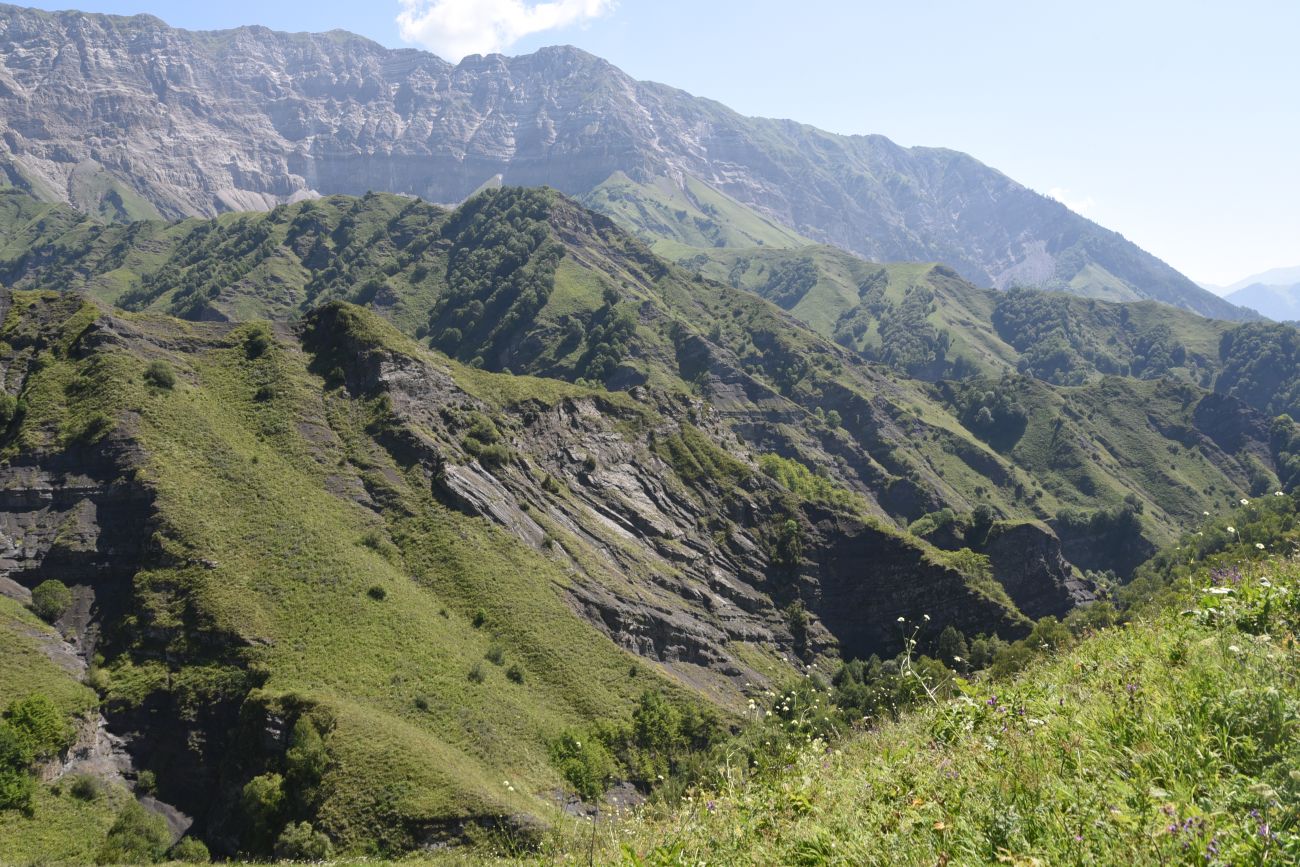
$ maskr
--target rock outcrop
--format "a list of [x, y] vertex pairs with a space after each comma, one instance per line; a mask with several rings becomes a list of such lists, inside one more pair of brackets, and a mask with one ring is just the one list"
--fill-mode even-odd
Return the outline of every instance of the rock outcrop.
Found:
[[1095, 597], [1087, 582], [1078, 576], [1063, 556], [1060, 540], [1050, 528], [1038, 522], [999, 522], [991, 528], [983, 546], [983, 552], [989, 557], [994, 576], [1023, 613], [1034, 619], [1050, 615], [1060, 618], [1077, 606], [1092, 601]]

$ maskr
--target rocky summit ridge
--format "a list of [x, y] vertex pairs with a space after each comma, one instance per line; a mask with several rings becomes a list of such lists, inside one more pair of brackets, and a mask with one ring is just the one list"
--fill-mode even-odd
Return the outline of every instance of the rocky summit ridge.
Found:
[[612, 179], [632, 179], [633, 208], [616, 208], [597, 194], [592, 203], [637, 229], [657, 183], [668, 182], [707, 225], [720, 212], [700, 195], [719, 196], [746, 214], [877, 261], [942, 261], [978, 285], [1052, 287], [1109, 300], [1157, 300], [1223, 319], [1252, 318], [1124, 239], [960, 152], [939, 148], [902, 148], [883, 136], [838, 136], [791, 121], [744, 117], [717, 103], [660, 84], [636, 81], [609, 63], [572, 47], [550, 47], [522, 57], [470, 56], [455, 66], [419, 49], [389, 49], [350, 33], [288, 34], [253, 26], [218, 32], [180, 31], [151, 16], [120, 17], [0, 6], [0, 168], [13, 186], [111, 218], [210, 216], [224, 211], [262, 209], [310, 196], [388, 191], [454, 204], [486, 184], [549, 185], [576, 197], [590, 196]]

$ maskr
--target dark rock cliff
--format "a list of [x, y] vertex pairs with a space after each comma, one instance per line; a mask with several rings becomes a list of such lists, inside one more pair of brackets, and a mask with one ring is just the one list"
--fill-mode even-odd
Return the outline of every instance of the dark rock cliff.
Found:
[[999, 522], [991, 528], [982, 549], [989, 558], [996, 578], [1021, 611], [1034, 620], [1050, 615], [1060, 618], [1078, 605], [1092, 601], [1095, 597], [1087, 583], [1077, 576], [1063, 555], [1060, 541], [1050, 527], [1036, 522], [1013, 523]]

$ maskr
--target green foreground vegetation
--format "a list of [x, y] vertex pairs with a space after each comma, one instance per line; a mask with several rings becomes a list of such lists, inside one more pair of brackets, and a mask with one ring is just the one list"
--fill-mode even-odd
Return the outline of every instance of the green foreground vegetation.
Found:
[[917, 678], [917, 705], [894, 718], [857, 720], [849, 730], [827, 724], [837, 691], [804, 684], [788, 687], [752, 709], [748, 737], [730, 745], [711, 780], [640, 810], [590, 826], [570, 825], [548, 841], [539, 862], [582, 861], [594, 847], [596, 862], [636, 865], [737, 864], [1286, 864], [1300, 859], [1300, 566], [1291, 556], [1300, 543], [1295, 501], [1288, 497], [1248, 505], [1227, 521], [1213, 522], [1153, 560], [1125, 595], [1129, 606], [1121, 622], [1087, 631], [1041, 652], [1014, 677], [979, 676], [939, 683], [914, 665], [905, 669]]

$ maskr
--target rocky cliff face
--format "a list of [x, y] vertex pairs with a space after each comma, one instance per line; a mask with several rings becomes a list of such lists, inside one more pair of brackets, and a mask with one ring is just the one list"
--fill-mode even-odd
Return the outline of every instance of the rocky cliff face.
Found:
[[1061, 542], [1048, 526], [1034, 522], [996, 524], [990, 531], [982, 550], [989, 558], [995, 576], [1021, 611], [1035, 620], [1049, 615], [1060, 618], [1077, 606], [1095, 600], [1093, 588], [1080, 578], [1063, 556]]
[[226, 210], [263, 208], [310, 195], [384, 190], [454, 203], [499, 176], [512, 185], [550, 185], [575, 196], [587, 193], [619, 171], [638, 181], [696, 179], [780, 224], [876, 260], [942, 260], [981, 285], [1042, 285], [1121, 299], [1153, 298], [1226, 319], [1245, 315], [1123, 239], [958, 151], [902, 147], [880, 136], [838, 136], [788, 121], [753, 119], [663, 85], [635, 81], [605, 61], [571, 48], [549, 48], [525, 57], [473, 56], [454, 66], [419, 50], [389, 50], [349, 33], [285, 34], [254, 27], [205, 34], [172, 29], [156, 18], [54, 13], [0, 6], [0, 166], [14, 185], [112, 217], [209, 215]]

